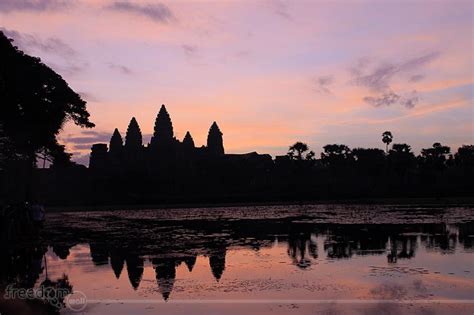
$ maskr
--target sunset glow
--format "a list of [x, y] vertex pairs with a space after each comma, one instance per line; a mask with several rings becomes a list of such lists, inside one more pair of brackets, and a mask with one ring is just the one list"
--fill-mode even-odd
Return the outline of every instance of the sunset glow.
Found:
[[148, 1], [0, 1], [0, 28], [24, 51], [40, 58], [62, 76], [87, 102], [96, 129], [84, 130], [68, 124], [59, 136], [77, 161], [87, 164], [91, 143], [108, 142], [116, 126], [123, 135], [132, 116], [136, 117], [147, 143], [153, 131], [153, 124], [161, 104], [166, 104], [172, 119], [176, 137], [181, 140], [189, 130], [198, 146], [204, 145], [211, 122], [217, 121], [223, 133], [226, 151], [230, 153], [256, 152], [277, 155], [286, 153], [289, 145], [297, 141], [304, 141], [318, 154], [326, 143], [343, 143], [350, 146], [385, 147], [379, 137], [384, 130], [392, 130], [395, 143], [410, 143], [416, 153], [437, 141], [455, 148], [474, 141], [473, 88], [473, 6], [471, 1], [373, 1], [172, 1], [166, 2]]

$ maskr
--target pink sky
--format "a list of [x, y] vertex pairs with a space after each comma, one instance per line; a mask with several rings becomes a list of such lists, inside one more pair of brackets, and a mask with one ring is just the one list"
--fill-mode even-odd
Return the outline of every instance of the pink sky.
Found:
[[78, 161], [85, 163], [91, 142], [106, 142], [116, 126], [124, 136], [130, 117], [136, 117], [144, 134], [152, 134], [154, 120], [161, 104], [166, 104], [179, 140], [189, 130], [198, 146], [205, 144], [208, 128], [216, 120], [224, 134], [226, 152], [239, 153], [254, 151], [276, 155], [286, 153], [288, 146], [297, 141], [305, 141], [317, 153], [326, 143], [343, 143], [353, 147], [384, 147], [380, 137], [383, 131], [392, 130], [395, 143], [410, 143], [416, 152], [438, 141], [454, 147], [474, 142], [473, 5], [471, 1], [204, 1], [180, 1], [2, 0], [0, 4], [0, 27], [26, 52], [39, 57], [60, 74], [86, 100], [96, 128], [88, 131], [67, 124], [60, 136]]

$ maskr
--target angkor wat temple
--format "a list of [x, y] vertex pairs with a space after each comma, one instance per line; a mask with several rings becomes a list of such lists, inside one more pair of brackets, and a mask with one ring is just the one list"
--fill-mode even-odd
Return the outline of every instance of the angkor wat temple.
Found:
[[174, 135], [173, 127], [171, 119], [164, 105], [162, 105], [155, 121], [154, 132], [149, 144], [145, 146], [143, 142], [141, 130], [135, 118], [132, 118], [127, 129], [124, 144], [121, 134], [116, 128], [110, 140], [109, 148], [106, 144], [101, 143], [93, 144], [90, 157], [90, 168], [96, 170], [117, 169], [154, 171], [168, 165], [171, 161], [180, 164], [189, 164], [192, 160], [213, 159], [225, 156], [222, 134], [216, 122], [211, 125], [207, 140], [207, 146], [203, 146], [199, 148], [195, 147], [194, 140], [188, 131], [183, 140], [179, 141]]
[[127, 129], [124, 142], [119, 130], [115, 128], [109, 145], [102, 143], [93, 144], [91, 150], [89, 167], [94, 170], [105, 171], [143, 171], [168, 173], [170, 166], [177, 166], [187, 168], [193, 168], [206, 161], [229, 160], [252, 160], [256, 162], [272, 162], [271, 155], [260, 155], [255, 152], [244, 154], [225, 154], [223, 142], [223, 134], [215, 121], [211, 126], [207, 138], [207, 146], [196, 147], [189, 131], [185, 135], [181, 142], [174, 135], [172, 122], [166, 107], [162, 105], [156, 118], [153, 135], [149, 144], [144, 145], [140, 128], [135, 118], [132, 118]]
[[[94, 175], [96, 179], [102, 177], [104, 184], [116, 192], [120, 189], [133, 183], [133, 187], [126, 188], [127, 194], [136, 189], [140, 195], [148, 195], [182, 193], [201, 194], [205, 192], [218, 193], [224, 187], [234, 192], [242, 188], [247, 189], [253, 185], [260, 185], [269, 179], [265, 176], [274, 165], [271, 155], [266, 154], [262, 155], [255, 152], [243, 154], [225, 154], [223, 142], [223, 135], [216, 122], [211, 125], [207, 139], [207, 146], [196, 147], [191, 135], [188, 131], [181, 142], [175, 137], [171, 118], [164, 105], [162, 105], [156, 118], [153, 135], [148, 145], [143, 143], [142, 133], [136, 119], [132, 118], [127, 129], [124, 141], [118, 129], [114, 131], [109, 144], [101, 143], [94, 144], [91, 149], [89, 169]], [[120, 182], [122, 187], [112, 189], [111, 186], [117, 186]]]

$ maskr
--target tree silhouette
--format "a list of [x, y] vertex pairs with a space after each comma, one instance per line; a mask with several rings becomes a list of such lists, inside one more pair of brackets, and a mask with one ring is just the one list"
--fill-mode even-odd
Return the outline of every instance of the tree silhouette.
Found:
[[388, 154], [388, 148], [389, 144], [393, 141], [393, 136], [391, 132], [389, 131], [385, 131], [382, 135], [382, 141], [385, 145], [386, 143], [386, 151]]
[[10, 140], [4, 133], [2, 125], [0, 123], [0, 153], [1, 151], [0, 158], [0, 170], [2, 170], [5, 166], [5, 165], [8, 160], [13, 158], [15, 154]]
[[462, 145], [458, 150], [455, 155], [455, 163], [460, 166], [466, 169], [471, 168], [469, 169], [474, 169], [474, 145]]
[[390, 166], [395, 172], [401, 176], [405, 175], [409, 169], [413, 167], [415, 162], [415, 157], [412, 151], [411, 152], [411, 147], [407, 144], [393, 144], [391, 149], [388, 154], [388, 159]]
[[324, 152], [321, 155], [321, 159], [324, 164], [331, 167], [336, 167], [345, 166], [350, 161], [352, 157], [350, 148], [346, 145], [340, 144], [328, 144], [323, 147]]
[[448, 146], [444, 146], [437, 142], [430, 148], [426, 148], [421, 150], [421, 155], [420, 160], [422, 165], [429, 168], [433, 168], [437, 170], [445, 169], [445, 164], [447, 156], [450, 152], [450, 148]]
[[[8, 138], [17, 156], [28, 161], [32, 167], [36, 159], [36, 153], [46, 148], [48, 152], [55, 152], [58, 156], [64, 152], [64, 148], [59, 146], [56, 137], [65, 123], [70, 120], [79, 126], [89, 128], [94, 127], [93, 123], [89, 121], [89, 114], [86, 109], [86, 102], [82, 100], [80, 96], [70, 88], [63, 78], [47, 66], [38, 58], [28, 56], [12, 44], [12, 40], [8, 39], [0, 30], [0, 124], [3, 128], [4, 136]], [[68, 157], [64, 154], [62, 158]]]
[[356, 148], [352, 150], [352, 155], [355, 161], [356, 166], [362, 173], [367, 174], [374, 176], [381, 173], [384, 167], [385, 163], [385, 156], [384, 151], [376, 148]]
[[54, 168], [71, 166], [72, 165], [76, 165], [76, 163], [71, 161], [72, 154], [70, 153], [65, 152], [65, 146], [57, 143], [53, 146], [50, 146], [49, 156], [51, 157], [52, 163], [51, 167]]
[[[308, 151], [309, 149], [308, 145], [304, 143], [300, 142], [296, 142], [296, 143], [289, 147], [289, 152], [288, 150], [287, 156], [291, 159], [300, 161], [304, 159], [309, 160], [313, 160], [316, 154], [312, 151]], [[308, 152], [306, 155], [303, 154], [306, 152]]]

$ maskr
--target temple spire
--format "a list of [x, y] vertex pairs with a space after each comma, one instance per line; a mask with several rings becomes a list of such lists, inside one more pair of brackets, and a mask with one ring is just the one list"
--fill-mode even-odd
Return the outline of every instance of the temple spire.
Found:
[[123, 146], [123, 140], [119, 131], [116, 127], [111, 138], [109, 148], [109, 152], [114, 153], [119, 152], [122, 150]]
[[137, 149], [142, 147], [142, 134], [139, 126], [134, 116], [132, 118], [127, 129], [126, 137], [125, 142], [125, 148], [130, 149]]
[[166, 109], [165, 105], [162, 105], [158, 114], [155, 121], [154, 132], [150, 144], [153, 147], [162, 144], [168, 144], [172, 142], [173, 138], [173, 128], [171, 120], [169, 114]]
[[224, 155], [223, 136], [222, 138], [223, 133], [220, 130], [216, 122], [214, 122], [211, 126], [208, 134], [207, 143], [208, 150], [211, 154], [216, 155]]
[[183, 140], [183, 145], [187, 148], [195, 148], [194, 140], [193, 139], [189, 131], [187, 131]]

